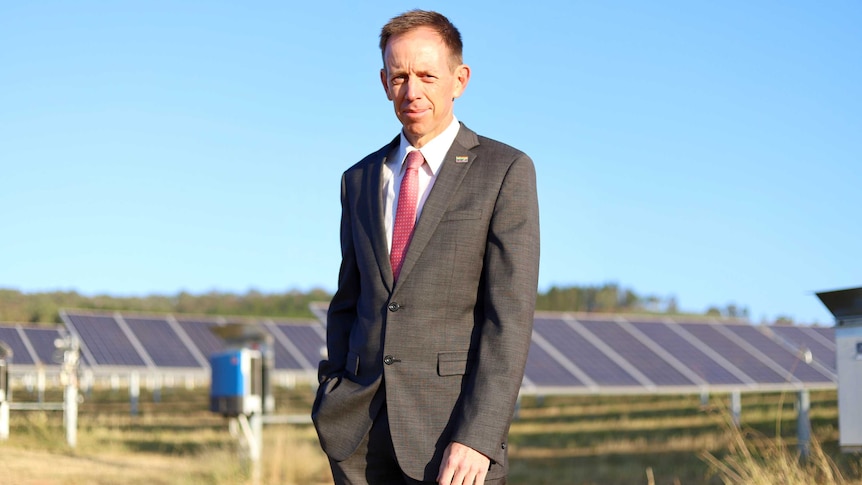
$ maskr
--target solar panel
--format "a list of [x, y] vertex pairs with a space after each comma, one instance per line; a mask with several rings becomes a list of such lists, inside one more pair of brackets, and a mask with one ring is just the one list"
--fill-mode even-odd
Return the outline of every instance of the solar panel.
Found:
[[56, 350], [55, 341], [62, 336], [59, 329], [55, 328], [24, 328], [24, 332], [31, 345], [42, 365], [50, 366], [55, 365], [59, 365], [59, 363], [54, 361], [54, 354]]
[[86, 346], [87, 351], [92, 355], [96, 365], [115, 366], [144, 366], [145, 363], [133, 345], [112, 316], [96, 315], [87, 315], [69, 314], [68, 319], [81, 339], [82, 346]]
[[531, 345], [527, 358], [525, 373], [526, 378], [530, 380], [533, 385], [540, 386], [584, 387], [584, 383], [562, 365], [547, 351], [537, 343], [535, 338]]
[[689, 369], [710, 385], [723, 385], [744, 384], [743, 380], [735, 375], [726, 367], [712, 358], [707, 354], [708, 350], [698, 346], [686, 339], [679, 333], [675, 331], [670, 327], [676, 323], [645, 322], [637, 324], [637, 328], [651, 339], [669, 352]]
[[819, 334], [826, 339], [832, 342], [835, 342], [835, 327], [808, 327], [813, 331]]
[[567, 356], [574, 356], [571, 360], [597, 384], [601, 386], [638, 386], [642, 384], [616, 362], [578, 333], [566, 322], [560, 319], [536, 318], [534, 325], [534, 331], [542, 336]]
[[177, 318], [178, 324], [186, 333], [203, 356], [207, 357], [219, 351], [224, 350], [225, 346], [223, 341], [210, 330], [218, 323], [212, 319], [211, 321], [195, 319], [196, 320]]
[[662, 386], [690, 386], [696, 384], [685, 376], [652, 350], [648, 346], [626, 330], [618, 322], [608, 321], [596, 321], [580, 319], [578, 321], [593, 334], [605, 342], [612, 342], [613, 349], [648, 378], [652, 383]]
[[161, 367], [181, 367], [200, 368], [200, 364], [173, 329], [168, 321], [163, 318], [148, 318], [124, 317], [125, 322], [141, 343], [155, 365]]
[[27, 347], [20, 334], [17, 326], [2, 326], [0, 329], [0, 341], [6, 344], [12, 352], [11, 358], [8, 358], [8, 362], [13, 366], [17, 364], [24, 365], [34, 365], [35, 363]]
[[756, 382], [761, 383], [777, 384], [786, 383], [787, 377], [778, 373], [765, 364], [718, 330], [721, 325], [702, 323], [681, 323], [679, 326], [706, 344], [720, 355], [735, 365]]
[[798, 348], [810, 350], [815, 360], [829, 368], [833, 373], [837, 372], [836, 353], [836, 347], [833, 333], [831, 340], [827, 340], [822, 334], [812, 327], [801, 327], [785, 325], [770, 326], [768, 330], [785, 341], [790, 343]]
[[315, 324], [309, 325], [293, 325], [280, 323], [275, 325], [296, 347], [306, 364], [299, 367], [309, 370], [316, 370], [319, 362], [323, 358], [321, 349], [325, 349], [325, 339], [319, 325]]
[[766, 358], [782, 367], [787, 373], [802, 382], [831, 382], [833, 378], [822, 373], [806, 362], [803, 353], [800, 349], [791, 350], [777, 343], [753, 326], [747, 325], [727, 325], [725, 328], [742, 338], [745, 342], [753, 347]]
[[278, 329], [268, 322], [263, 322], [262, 326], [269, 334], [273, 336], [273, 341], [274, 365], [277, 370], [294, 370], [303, 369], [301, 364], [288, 348], [293, 343], [286, 341], [284, 336], [278, 334]]

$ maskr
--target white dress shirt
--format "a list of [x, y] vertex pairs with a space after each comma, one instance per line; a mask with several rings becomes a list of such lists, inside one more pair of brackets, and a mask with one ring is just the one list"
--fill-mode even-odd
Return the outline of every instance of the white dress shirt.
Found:
[[[426, 144], [420, 150], [426, 162], [420, 167], [418, 174], [418, 202], [416, 216], [417, 221], [445, 158], [460, 128], [458, 120], [453, 115], [453, 120], [445, 130]], [[410, 145], [402, 131], [399, 146], [391, 160], [385, 163], [383, 169], [384, 211], [384, 221], [388, 247], [391, 252], [392, 237], [401, 182], [406, 171], [405, 160], [408, 153], [417, 149]]]

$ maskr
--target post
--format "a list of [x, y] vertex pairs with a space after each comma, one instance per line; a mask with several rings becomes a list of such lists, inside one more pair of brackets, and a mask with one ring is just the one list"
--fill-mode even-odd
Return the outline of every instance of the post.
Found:
[[731, 394], [731, 415], [733, 423], [736, 427], [739, 427], [741, 422], [741, 394], [739, 390], [734, 390]]
[[66, 431], [67, 444], [72, 448], [76, 447], [77, 435], [78, 397], [77, 386], [73, 379], [70, 379], [66, 386], [64, 394], [65, 398], [64, 409], [64, 419]]
[[708, 389], [704, 387], [704, 388], [701, 389], [700, 396], [700, 404], [701, 408], [707, 408], [709, 405], [709, 399], [710, 395]]
[[46, 380], [45, 371], [43, 367], [39, 366], [37, 370], [37, 384], [38, 402], [43, 404], [46, 384]]
[[263, 447], [263, 421], [261, 413], [255, 413], [250, 416], [249, 422], [255, 444], [250, 447], [251, 453], [250, 452], [251, 466], [251, 473], [252, 483], [255, 485], [261, 484], [261, 462]]
[[161, 395], [163, 378], [160, 374], [154, 375], [154, 386], [152, 390], [152, 396], [153, 402], [157, 403], [161, 402]]
[[9, 378], [9, 362], [11, 361], [12, 351], [4, 342], [0, 341], [0, 441], [8, 440], [9, 434], [9, 406], [8, 402], [11, 398], [11, 384]]
[[83, 389], [84, 395], [88, 397], [91, 396], [93, 386], [95, 380], [93, 371], [89, 367], [83, 371], [83, 377], [81, 382]]
[[9, 408], [10, 410], [9, 403], [5, 401], [0, 402], [0, 441], [6, 441], [9, 437]]
[[239, 427], [241, 439], [244, 445], [248, 460], [252, 484], [256, 485], [260, 484], [261, 472], [260, 460], [262, 453], [262, 420], [259, 413], [254, 413], [249, 416], [242, 414], [237, 415], [235, 419]]
[[131, 372], [129, 379], [130, 407], [130, 412], [132, 416], [138, 416], [138, 408], [140, 392], [140, 378], [138, 372]]
[[798, 446], [800, 454], [803, 458], [807, 458], [810, 451], [810, 442], [811, 428], [809, 416], [810, 406], [810, 393], [808, 389], [803, 389], [798, 392], [797, 403], [797, 424]]
[[65, 387], [64, 392], [64, 403], [63, 407], [64, 415], [64, 423], [66, 431], [67, 444], [72, 448], [76, 447], [77, 437], [78, 395], [79, 384], [78, 379], [79, 350], [80, 348], [77, 338], [70, 336], [55, 340], [55, 347], [63, 351], [63, 362], [61, 370], [60, 378]]

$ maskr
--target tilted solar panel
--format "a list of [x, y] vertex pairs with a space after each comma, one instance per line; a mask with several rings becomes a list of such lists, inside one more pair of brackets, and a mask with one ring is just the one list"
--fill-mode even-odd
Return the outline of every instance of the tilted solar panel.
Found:
[[680, 327], [706, 344], [724, 358], [731, 362], [757, 383], [779, 384], [787, 382], [787, 376], [778, 373], [718, 330], [718, 325], [703, 323], [679, 323]]
[[725, 328], [737, 335], [748, 344], [755, 347], [757, 351], [765, 357], [781, 366], [785, 372], [801, 382], [817, 383], [830, 382], [834, 380], [832, 376], [827, 376], [806, 362], [803, 353], [800, 349], [791, 350], [772, 340], [755, 327], [748, 325], [726, 325]]
[[285, 336], [277, 334], [278, 329], [274, 328], [267, 322], [261, 322], [260, 325], [266, 332], [273, 336], [273, 350], [275, 362], [275, 368], [278, 370], [297, 370], [302, 369], [302, 365], [284, 344], [293, 345], [289, 342], [285, 342]]
[[12, 356], [7, 358], [8, 365], [34, 365], [35, 363], [20, 334], [17, 326], [0, 326], [0, 341], [6, 344], [12, 352]]
[[819, 334], [831, 342], [835, 342], [835, 327], [808, 327], [813, 331]]
[[97, 365], [114, 366], [146, 366], [144, 361], [112, 316], [68, 314], [67, 317], [89, 352], [93, 357]]
[[[320, 326], [316, 324], [304, 325], [295, 325], [280, 323], [275, 326], [295, 345], [296, 349], [300, 352], [305, 363], [311, 369], [316, 370], [319, 362], [323, 359], [322, 352], [325, 348], [325, 339], [320, 330]], [[304, 364], [301, 368], [305, 368]]]
[[537, 386], [544, 386], [585, 387], [584, 383], [577, 378], [555, 359], [542, 347], [534, 339], [529, 350], [525, 372], [525, 377], [533, 384]]
[[556, 347], [599, 386], [642, 386], [640, 382], [613, 360], [582, 335], [577, 332], [565, 321], [561, 319], [537, 318], [534, 324], [534, 332], [539, 334]]
[[214, 353], [224, 350], [225, 346], [223, 341], [210, 330], [218, 323], [213, 320], [204, 320], [194, 319], [196, 320], [177, 318], [178, 325], [184, 330], [203, 356], [207, 358]]
[[151, 318], [123, 317], [126, 323], [144, 347], [156, 366], [163, 367], [179, 367], [200, 368], [200, 364], [183, 342], [165, 318]]
[[595, 321], [580, 319], [578, 321], [593, 334], [610, 345], [617, 353], [640, 371], [653, 383], [660, 386], [689, 386], [697, 384], [685, 376], [633, 335], [624, 329], [619, 323], [612, 321]]
[[637, 324], [637, 328], [655, 342], [660, 345], [685, 365], [693, 372], [710, 385], [725, 385], [744, 384], [743, 380], [718, 361], [709, 356], [709, 348], [699, 341], [693, 342], [686, 339], [683, 335], [673, 329], [674, 323], [644, 322]]
[[42, 364], [48, 366], [59, 365], [59, 362], [54, 361], [54, 357], [56, 349], [55, 341], [61, 337], [61, 333], [60, 329], [54, 328], [24, 328], [24, 332], [27, 338], [30, 342], [38, 358]]
[[803, 327], [784, 325], [770, 326], [768, 330], [780, 338], [791, 343], [798, 348], [810, 350], [816, 360], [828, 368], [833, 372], [837, 372], [836, 353], [836, 347], [833, 335], [831, 340], [827, 340], [822, 334], [812, 327]]

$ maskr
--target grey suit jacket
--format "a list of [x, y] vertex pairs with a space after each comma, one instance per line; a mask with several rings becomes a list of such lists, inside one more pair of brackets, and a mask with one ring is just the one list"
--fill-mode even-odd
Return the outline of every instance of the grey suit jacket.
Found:
[[340, 462], [352, 454], [368, 431], [384, 400], [387, 406], [393, 443], [402, 470], [415, 479], [435, 481], [445, 447], [454, 440], [476, 449], [492, 459], [488, 480], [505, 475], [507, 438], [530, 344], [537, 286], [539, 254], [538, 206], [533, 162], [524, 153], [496, 141], [481, 137], [462, 125], [446, 157], [416, 225], [397, 284], [393, 282], [383, 218], [382, 165], [397, 146], [398, 138], [347, 170], [342, 177], [341, 265], [337, 290], [331, 302], [327, 320], [327, 359], [320, 364], [320, 385], [311, 413], [323, 448], [330, 457]]

